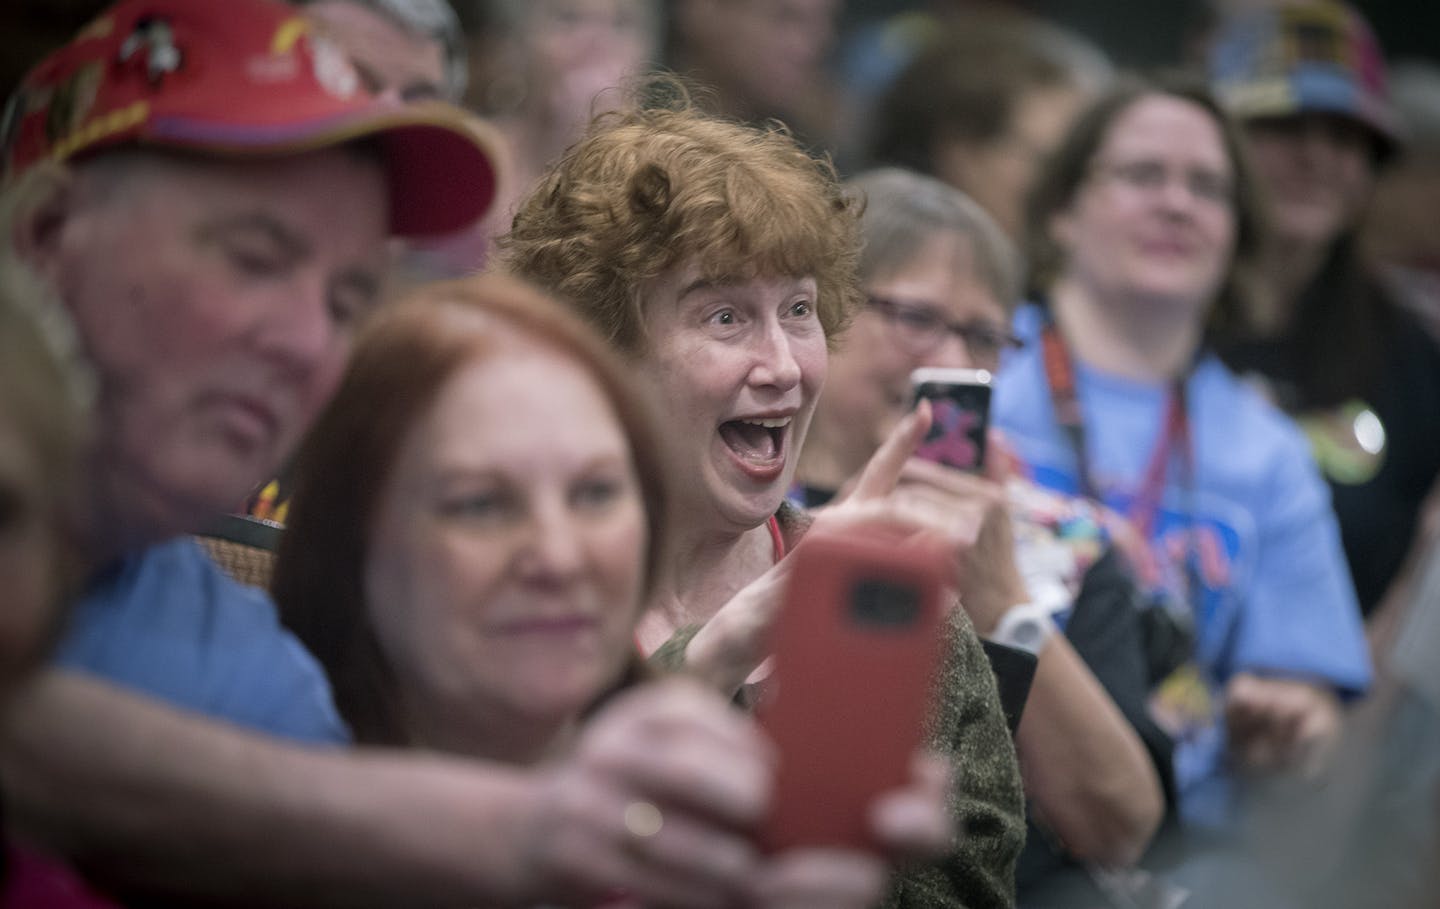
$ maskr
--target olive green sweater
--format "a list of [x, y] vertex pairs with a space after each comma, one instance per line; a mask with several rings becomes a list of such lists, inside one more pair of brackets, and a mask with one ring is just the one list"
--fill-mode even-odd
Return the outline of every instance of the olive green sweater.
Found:
[[[951, 613], [948, 653], [937, 680], [933, 712], [926, 731], [929, 746], [953, 759], [955, 781], [949, 806], [959, 831], [955, 848], [938, 861], [898, 872], [884, 904], [889, 909], [938, 909], [943, 906], [970, 909], [1006, 909], [1015, 905], [1014, 868], [1025, 838], [1024, 801], [1015, 749], [1000, 706], [994, 675], [968, 617], [958, 608]], [[651, 663], [675, 670], [683, 664], [685, 649], [698, 628], [683, 628], [652, 656]], [[787, 504], [776, 515], [788, 550], [797, 545], [810, 523], [809, 515]]]

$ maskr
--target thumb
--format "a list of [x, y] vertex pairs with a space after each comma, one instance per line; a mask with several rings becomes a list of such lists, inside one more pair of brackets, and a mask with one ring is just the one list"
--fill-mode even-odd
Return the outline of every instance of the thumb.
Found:
[[985, 475], [991, 480], [1003, 486], [1011, 476], [1022, 472], [1020, 458], [1001, 431], [992, 427], [987, 430], [987, 449]]
[[885, 441], [869, 459], [850, 497], [855, 502], [887, 496], [895, 488], [903, 468], [931, 427], [933, 416], [929, 400], [922, 397], [912, 412], [908, 414], [894, 427]]

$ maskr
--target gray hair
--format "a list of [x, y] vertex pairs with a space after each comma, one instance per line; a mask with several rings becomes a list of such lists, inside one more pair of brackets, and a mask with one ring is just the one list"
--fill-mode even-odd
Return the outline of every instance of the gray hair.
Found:
[[[456, 13], [447, 0], [343, 0], [378, 13], [411, 35], [427, 40], [440, 42], [443, 48], [446, 80], [442, 87], [446, 100], [457, 103], [462, 100], [468, 87], [469, 73], [465, 36]], [[300, 6], [309, 5], [322, 0], [299, 0]]]
[[951, 232], [969, 241], [979, 275], [1007, 311], [1014, 307], [1022, 287], [1022, 264], [1015, 246], [987, 213], [964, 193], [942, 181], [901, 168], [887, 167], [865, 172], [846, 182], [846, 193], [863, 199], [865, 207], [860, 223], [862, 246], [859, 269], [862, 280], [871, 280], [894, 272], [911, 262], [923, 243], [938, 232]]

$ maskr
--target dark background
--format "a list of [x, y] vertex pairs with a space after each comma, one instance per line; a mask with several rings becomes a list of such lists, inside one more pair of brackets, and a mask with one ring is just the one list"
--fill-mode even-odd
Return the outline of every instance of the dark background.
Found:
[[[1031, 0], [1027, 2], [991, 3], [1020, 7], [1052, 18], [1099, 43], [1123, 67], [1148, 67], [1172, 64], [1188, 59], [1206, 24], [1208, 4], [1203, 0]], [[7, 96], [30, 66], [109, 4], [98, 0], [0, 0], [0, 92]], [[1420, 56], [1440, 62], [1440, 0], [1373, 0], [1356, 4], [1374, 25], [1389, 59]], [[953, 0], [949, 3], [893, 0], [849, 0], [841, 27], [911, 9], [976, 5]]]

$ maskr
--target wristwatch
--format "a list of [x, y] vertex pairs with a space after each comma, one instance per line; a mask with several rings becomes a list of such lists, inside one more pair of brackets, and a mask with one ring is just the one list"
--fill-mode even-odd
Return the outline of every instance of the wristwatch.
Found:
[[1053, 618], [1053, 609], [1044, 603], [1021, 603], [1006, 611], [988, 637], [994, 642], [1024, 650], [1037, 655], [1057, 630]]

